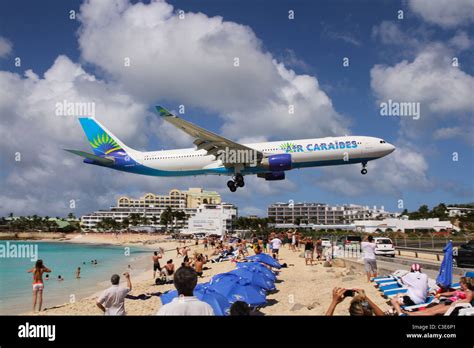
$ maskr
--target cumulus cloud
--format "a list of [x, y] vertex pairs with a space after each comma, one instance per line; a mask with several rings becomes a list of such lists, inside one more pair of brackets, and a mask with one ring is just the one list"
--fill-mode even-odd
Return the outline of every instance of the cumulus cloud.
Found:
[[[209, 17], [201, 13], [185, 13], [183, 20], [173, 13], [173, 7], [161, 1], [153, 1], [149, 4], [131, 4], [126, 0], [115, 0], [104, 3], [100, 1], [88, 1], [81, 7], [79, 41], [83, 59], [99, 67], [111, 79], [117, 82], [127, 93], [148, 104], [167, 100], [193, 107], [198, 107], [220, 115], [224, 123], [222, 127], [224, 134], [238, 140], [241, 136], [253, 137], [271, 134], [276, 137], [289, 137], [334, 135], [348, 132], [348, 121], [336, 112], [330, 100], [314, 76], [298, 75], [279, 62], [269, 53], [264, 51], [260, 41], [249, 27], [232, 22], [224, 21], [222, 17]], [[124, 67], [125, 58], [130, 58], [130, 67]], [[295, 113], [289, 114], [290, 105], [294, 105]]]
[[471, 0], [409, 0], [408, 3], [410, 9], [415, 13], [420, 16], [426, 21], [447, 28], [449, 28], [466, 25], [474, 21], [474, 2]]
[[95, 167], [83, 165], [81, 159], [63, 151], [64, 148], [87, 149], [89, 148], [76, 117], [56, 115], [56, 103], [68, 102], [96, 102], [96, 115], [114, 133], [132, 145], [140, 146], [143, 140], [136, 136], [145, 128], [143, 124], [146, 107], [120, 92], [117, 88], [85, 72], [80, 66], [64, 56], [59, 56], [42, 78], [29, 69], [24, 76], [4, 71], [0, 71], [0, 109], [3, 124], [8, 125], [0, 128], [0, 141], [2, 169], [2, 187], [0, 212], [34, 213], [39, 211], [54, 215], [70, 211], [69, 205], [70, 200], [74, 200], [78, 209], [92, 204], [113, 188], [109, 184], [112, 178], [121, 174]]
[[416, 101], [421, 102], [423, 107], [433, 113], [440, 113], [472, 111], [473, 103], [471, 96], [474, 89], [474, 78], [460, 69], [452, 65], [452, 57], [443, 45], [433, 45], [428, 47], [423, 51], [411, 62], [404, 60], [394, 66], [376, 65], [371, 69], [371, 86], [379, 100], [393, 99], [403, 101]]
[[4, 58], [10, 54], [12, 50], [12, 45], [10, 41], [5, 38], [0, 36], [0, 58]]
[[375, 192], [402, 198], [405, 191], [412, 189], [419, 191], [429, 190], [432, 186], [427, 176], [428, 164], [423, 155], [411, 148], [402, 146], [398, 146], [395, 152], [384, 158], [374, 161], [368, 163], [369, 174], [365, 175], [360, 175], [360, 166], [356, 165], [347, 166], [343, 172], [337, 167], [327, 167], [322, 169], [325, 180], [319, 180], [315, 183], [322, 188], [336, 192], [346, 197], [354, 197], [362, 195], [368, 192]]

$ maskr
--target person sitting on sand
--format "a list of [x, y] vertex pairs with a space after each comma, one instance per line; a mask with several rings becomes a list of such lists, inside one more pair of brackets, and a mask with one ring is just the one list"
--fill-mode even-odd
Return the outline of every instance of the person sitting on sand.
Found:
[[181, 267], [175, 272], [174, 279], [174, 284], [178, 293], [178, 297], [174, 298], [171, 302], [161, 307], [157, 314], [162, 316], [173, 315], [189, 315], [210, 316], [214, 315], [214, 311], [210, 305], [197, 299], [194, 295], [194, 289], [197, 284], [198, 278], [195, 270], [190, 267]]
[[262, 247], [259, 245], [257, 245], [254, 251], [255, 251], [255, 255], [261, 254], [262, 252]]
[[[33, 291], [33, 313], [36, 309], [36, 305], [38, 302], [38, 312], [40, 312], [42, 307], [43, 295], [44, 285], [42, 277], [43, 273], [48, 273], [52, 271], [44, 265], [42, 260], [40, 259], [35, 262], [35, 267], [26, 271], [29, 273], [33, 273], [33, 283], [32, 287]], [[46, 279], [49, 279], [48, 275], [46, 275]]]
[[326, 313], [326, 316], [333, 316], [336, 306], [343, 301], [346, 297], [350, 297], [354, 296], [350, 304], [349, 311], [350, 316], [385, 316], [385, 313], [372, 301], [367, 297], [363, 289], [347, 289], [343, 288], [335, 287], [332, 292], [332, 301]]
[[153, 279], [155, 279], [155, 276], [157, 269], [160, 274], [161, 270], [161, 267], [159, 261], [162, 257], [163, 256], [156, 251], [155, 251], [153, 255], [152, 254], [153, 268]]
[[431, 306], [429, 304], [426, 309], [413, 312], [406, 311], [401, 308], [400, 303], [396, 299], [392, 299], [391, 302], [393, 306], [397, 313], [401, 315], [404, 314], [411, 316], [422, 316], [443, 315], [450, 309], [451, 305], [454, 305], [458, 303], [469, 303], [473, 304], [474, 298], [474, 278], [461, 277], [459, 282], [461, 290], [447, 292], [441, 293], [435, 296], [439, 299], [441, 298], [440, 302]]
[[78, 267], [75, 274], [76, 275], [76, 279], [80, 279], [80, 275], [81, 269], [82, 268]]
[[105, 315], [116, 316], [125, 315], [125, 298], [132, 289], [132, 285], [129, 273], [125, 272], [123, 274], [127, 281], [127, 287], [120, 287], [119, 284], [120, 280], [120, 276], [117, 274], [112, 275], [111, 280], [112, 286], [104, 291], [101, 295], [97, 300], [96, 305], [103, 311]]
[[203, 273], [203, 267], [206, 262], [206, 260], [201, 253], [200, 255], [198, 255], [194, 262], [194, 268], [196, 272], [199, 277], [202, 277]]
[[173, 275], [174, 271], [174, 267], [173, 260], [171, 259], [167, 261], [166, 265], [162, 268], [161, 272], [163, 276], [168, 277]]

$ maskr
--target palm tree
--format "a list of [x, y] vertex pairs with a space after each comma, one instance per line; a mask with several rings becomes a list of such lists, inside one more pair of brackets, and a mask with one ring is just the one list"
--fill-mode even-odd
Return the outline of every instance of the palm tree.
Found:
[[168, 229], [168, 225], [173, 222], [173, 212], [171, 208], [172, 207], [167, 207], [162, 213], [160, 217], [160, 224], [165, 226], [165, 230], [167, 231]]
[[71, 220], [75, 220], [76, 219], [75, 215], [71, 212], [67, 215], [67, 218]]

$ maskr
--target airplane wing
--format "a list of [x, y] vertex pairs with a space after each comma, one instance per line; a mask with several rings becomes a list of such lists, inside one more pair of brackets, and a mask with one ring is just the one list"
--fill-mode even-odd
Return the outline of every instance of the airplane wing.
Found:
[[[172, 114], [167, 110], [161, 106], [156, 106], [157, 112], [163, 119], [172, 124], [194, 138], [195, 138], [194, 143], [197, 147], [198, 150], [203, 149], [210, 155], [218, 156], [219, 151], [225, 151], [226, 149], [233, 150], [244, 150], [257, 156], [257, 161], [260, 162], [263, 157], [263, 153], [254, 149], [248, 147], [230, 140], [191, 123], [178, 117], [178, 116]], [[231, 163], [223, 163], [227, 167], [231, 167], [237, 164], [249, 164], [244, 162], [238, 163], [235, 162]]]

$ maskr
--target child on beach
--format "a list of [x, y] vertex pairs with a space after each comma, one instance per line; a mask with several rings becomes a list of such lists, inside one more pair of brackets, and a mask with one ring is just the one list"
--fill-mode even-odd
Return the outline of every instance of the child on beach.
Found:
[[42, 277], [43, 273], [47, 272], [48, 273], [52, 271], [45, 266], [44, 267], [43, 261], [40, 259], [36, 261], [35, 267], [27, 271], [29, 273], [33, 273], [33, 312], [35, 312], [37, 302], [38, 304], [38, 312], [42, 311], [41, 310], [43, 298], [43, 292], [44, 286]]

